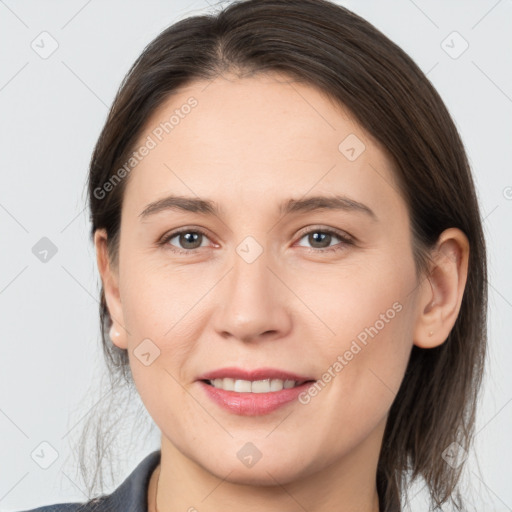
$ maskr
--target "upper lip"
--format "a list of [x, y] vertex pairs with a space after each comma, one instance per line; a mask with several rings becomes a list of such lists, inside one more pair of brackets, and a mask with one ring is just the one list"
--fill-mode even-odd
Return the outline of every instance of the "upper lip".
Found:
[[238, 380], [245, 380], [252, 381], [270, 379], [291, 380], [299, 382], [315, 380], [313, 377], [301, 375], [279, 369], [271, 368], [259, 368], [250, 370], [234, 367], [228, 367], [217, 369], [203, 374], [196, 380], [212, 380], [218, 378], [232, 378]]

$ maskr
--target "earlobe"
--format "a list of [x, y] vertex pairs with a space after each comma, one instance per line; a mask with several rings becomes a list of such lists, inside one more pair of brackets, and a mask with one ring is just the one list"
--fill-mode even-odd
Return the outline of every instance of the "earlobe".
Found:
[[109, 332], [110, 340], [111, 338], [112, 343], [120, 348], [125, 348], [120, 341], [121, 339], [121, 333], [117, 328], [115, 322], [113, 322]]
[[126, 330], [122, 324], [123, 316], [122, 305], [120, 297], [118, 282], [119, 278], [117, 269], [113, 268], [109, 260], [107, 245], [107, 234], [105, 229], [97, 229], [94, 235], [94, 242], [96, 250], [97, 263], [103, 286], [104, 293], [107, 306], [112, 322], [109, 334], [112, 341], [116, 346], [123, 349], [127, 349]]
[[414, 344], [422, 348], [433, 348], [440, 345], [446, 341], [454, 325], [459, 313], [467, 277], [469, 254], [469, 243], [465, 234], [457, 228], [449, 228], [441, 234], [432, 255], [432, 264], [429, 275], [424, 278], [419, 295], [419, 312], [414, 335]]

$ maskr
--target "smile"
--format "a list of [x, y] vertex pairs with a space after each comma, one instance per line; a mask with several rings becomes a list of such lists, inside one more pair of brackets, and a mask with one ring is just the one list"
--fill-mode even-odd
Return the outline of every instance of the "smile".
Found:
[[274, 379], [267, 379], [250, 381], [231, 378], [215, 378], [217, 379], [203, 381], [215, 388], [227, 391], [233, 391], [241, 393], [262, 393], [277, 392], [286, 389], [294, 388], [305, 383], [307, 381], [302, 381]]

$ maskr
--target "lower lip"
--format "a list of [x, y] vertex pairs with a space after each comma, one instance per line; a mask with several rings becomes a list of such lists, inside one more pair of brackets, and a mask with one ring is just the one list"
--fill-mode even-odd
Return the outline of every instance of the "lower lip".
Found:
[[232, 391], [228, 391], [214, 387], [202, 381], [198, 381], [201, 386], [205, 391], [208, 397], [225, 409], [234, 414], [246, 416], [254, 416], [267, 414], [297, 399], [300, 394], [308, 389], [314, 382], [308, 382], [296, 387], [265, 393], [244, 393]]

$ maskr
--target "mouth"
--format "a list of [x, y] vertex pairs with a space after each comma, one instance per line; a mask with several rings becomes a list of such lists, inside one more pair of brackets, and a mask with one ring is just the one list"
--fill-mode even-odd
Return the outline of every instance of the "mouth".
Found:
[[263, 368], [251, 370], [232, 367], [219, 369], [202, 375], [197, 379], [206, 396], [223, 409], [233, 414], [248, 416], [266, 415], [288, 404], [296, 403], [300, 394], [307, 391], [310, 385], [316, 382], [316, 379], [282, 370], [270, 368]]
[[237, 392], [242, 393], [267, 393], [276, 392], [286, 389], [291, 389], [316, 380], [311, 376], [306, 376], [275, 368], [260, 368], [251, 370], [235, 367], [227, 367], [208, 372], [200, 376], [196, 379], [208, 385], [220, 390]]
[[226, 378], [202, 379], [202, 382], [215, 388], [226, 391], [232, 391], [240, 393], [265, 393], [278, 392], [284, 389], [290, 389], [301, 386], [304, 384], [315, 381], [313, 379], [309, 380], [277, 379], [248, 380], [238, 379], [228, 377]]

